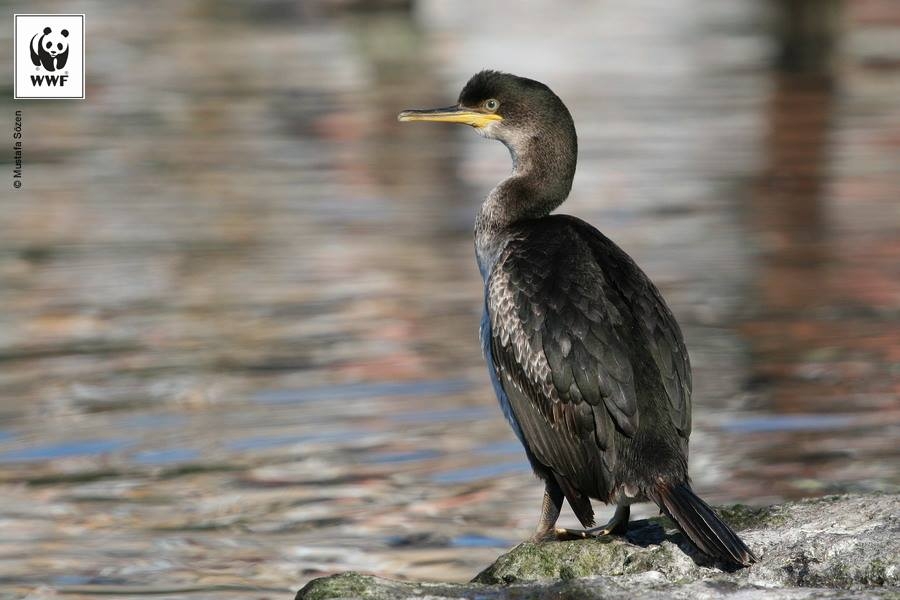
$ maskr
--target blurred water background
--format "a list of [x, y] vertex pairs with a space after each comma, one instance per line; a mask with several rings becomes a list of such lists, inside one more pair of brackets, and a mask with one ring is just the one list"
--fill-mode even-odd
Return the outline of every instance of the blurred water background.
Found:
[[13, 111], [23, 110], [24, 188], [12, 190], [11, 151], [5, 151], [0, 233], [0, 598], [91, 597], [283, 598], [314, 576], [353, 569], [399, 578], [466, 580], [533, 530], [542, 492], [495, 403], [477, 343], [481, 283], [474, 263], [471, 230], [477, 204], [510, 167], [506, 149], [458, 126], [397, 124], [399, 109], [450, 105], [469, 76], [484, 66], [544, 80], [569, 104], [580, 135], [580, 162], [571, 199], [562, 208], [595, 224], [630, 253], [656, 281], [681, 322], [695, 369], [692, 473], [699, 492], [712, 502], [768, 503], [805, 496], [896, 488], [900, 475], [900, 9], [892, 0], [847, 0], [836, 14], [841, 44], [825, 61], [809, 61], [779, 40], [773, 3], [739, 0], [452, 2], [259, 1], [5, 2], [4, 13], [83, 12], [87, 15], [87, 100], [12, 102], [12, 25], [0, 28], [0, 116], [11, 149]]

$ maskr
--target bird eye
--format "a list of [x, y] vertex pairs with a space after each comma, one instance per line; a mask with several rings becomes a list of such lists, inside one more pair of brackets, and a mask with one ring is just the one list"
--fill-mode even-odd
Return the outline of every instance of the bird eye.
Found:
[[485, 109], [492, 112], [496, 111], [499, 107], [499, 101], [495, 99], [487, 99], [484, 104]]

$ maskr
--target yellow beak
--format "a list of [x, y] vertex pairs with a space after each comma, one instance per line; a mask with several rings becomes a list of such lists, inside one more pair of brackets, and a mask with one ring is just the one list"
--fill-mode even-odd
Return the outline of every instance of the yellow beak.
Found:
[[501, 121], [502, 117], [496, 114], [479, 112], [457, 106], [444, 108], [423, 110], [405, 110], [398, 115], [398, 120], [402, 122], [413, 121], [425, 121], [459, 123], [466, 124], [476, 128], [482, 128], [493, 122]]

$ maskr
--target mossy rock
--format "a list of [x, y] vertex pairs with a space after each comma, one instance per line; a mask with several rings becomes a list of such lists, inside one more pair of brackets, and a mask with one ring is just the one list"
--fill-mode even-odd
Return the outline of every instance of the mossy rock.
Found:
[[297, 593], [297, 600], [321, 600], [343, 598], [386, 600], [414, 598], [478, 598], [482, 600], [659, 598], [693, 600], [700, 598], [823, 600], [835, 598], [900, 598], [900, 494], [875, 494], [848, 496], [835, 496], [762, 508], [737, 505], [717, 509], [760, 557], [760, 561], [748, 569], [726, 572], [700, 554], [665, 517], [631, 522], [626, 538], [610, 537], [567, 542], [523, 543], [502, 555], [470, 583], [408, 583], [351, 573], [313, 580]]
[[486, 600], [500, 597], [500, 590], [482, 589], [472, 584], [432, 583], [414, 583], [397, 581], [350, 572], [337, 575], [315, 579], [298, 591], [295, 600], [324, 600], [347, 599], [376, 600], [391, 600], [410, 597], [469, 598], [475, 595]]
[[727, 522], [732, 528], [738, 531], [783, 523], [785, 517], [779, 513], [778, 508], [770, 506], [764, 507], [754, 507], [742, 504], [736, 504], [718, 507], [717, 511], [721, 518]]

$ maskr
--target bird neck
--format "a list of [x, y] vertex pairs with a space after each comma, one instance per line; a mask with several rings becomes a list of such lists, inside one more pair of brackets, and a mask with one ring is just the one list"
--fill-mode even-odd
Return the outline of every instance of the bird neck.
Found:
[[571, 188], [577, 159], [577, 142], [573, 125], [564, 131], [551, 134], [536, 132], [507, 139], [499, 138], [509, 149], [513, 163], [513, 172], [491, 191], [482, 205], [476, 221], [476, 234], [488, 235], [521, 221], [539, 218], [548, 215], [566, 199]]

